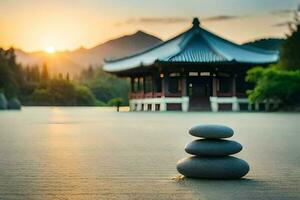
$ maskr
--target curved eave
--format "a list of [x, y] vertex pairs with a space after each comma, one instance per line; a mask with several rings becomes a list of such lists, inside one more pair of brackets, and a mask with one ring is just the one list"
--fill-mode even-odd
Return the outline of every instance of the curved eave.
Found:
[[154, 64], [161, 65], [162, 65], [166, 66], [171, 64], [176, 65], [189, 65], [198, 66], [196, 65], [203, 66], [223, 66], [225, 67], [230, 65], [241, 66], [250, 66], [263, 65], [276, 64], [277, 62], [278, 61], [270, 62], [239, 62], [235, 60], [231, 60], [233, 61], [228, 61], [210, 62], [196, 62], [198, 63], [192, 62], [176, 62], [162, 61], [158, 61]]
[[227, 58], [227, 60], [233, 60], [233, 59], [240, 63], [256, 63], [261, 64], [270, 63], [274, 63], [278, 62], [279, 56], [279, 51], [275, 51], [265, 50], [253, 47], [245, 47], [224, 39], [202, 28], [203, 32], [203, 36], [213, 49], [220, 54]]
[[252, 47], [245, 47], [234, 43], [224, 39], [200, 27], [193, 26], [191, 29], [167, 41], [142, 52], [116, 60], [106, 61], [104, 67], [103, 66], [104, 71], [112, 73], [118, 73], [136, 70], [140, 68], [150, 68], [158, 62], [171, 64], [180, 63], [199, 65], [207, 64], [211, 65], [224, 64], [233, 64], [235, 63], [249, 65], [264, 65], [278, 62], [279, 56], [279, 51], [273, 51], [263, 50]]
[[264, 66], [271, 64], [276, 64], [277, 62], [278, 61], [270, 62], [239, 62], [235, 60], [230, 61], [210, 62], [178, 62], [162, 61], [156, 60], [153, 64], [147, 65], [139, 65], [135, 67], [126, 69], [127, 70], [113, 70], [107, 71], [107, 72], [118, 75], [125, 75], [134, 74], [145, 73], [149, 72], [155, 67], [161, 66], [162, 67], [166, 67], [171, 65], [178, 66], [186, 67], [187, 66], [195, 67], [196, 66], [203, 67], [203, 66], [207, 67], [208, 70], [210, 66], [211, 67], [224, 67], [224, 69], [230, 66], [243, 67], [248, 67], [261, 65]]
[[108, 63], [104, 65], [103, 70], [110, 73], [116, 73], [124, 71], [131, 71], [138, 68], [143, 68], [152, 66], [155, 62], [156, 61], [146, 64], [142, 63], [125, 67], [125, 68], [121, 66], [116, 63]]

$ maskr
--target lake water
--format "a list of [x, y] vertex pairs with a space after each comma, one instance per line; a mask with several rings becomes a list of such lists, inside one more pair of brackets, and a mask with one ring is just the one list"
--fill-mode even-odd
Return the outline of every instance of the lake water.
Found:
[[[185, 199], [253, 199], [257, 200], [262, 199], [300, 199], [300, 114], [292, 113], [186, 113], [177, 112], [157, 113], [135, 113], [125, 112], [117, 113], [114, 109], [106, 108], [36, 108], [26, 107], [21, 111], [6, 111], [0, 112], [0, 199], [6, 200], [13, 199], [48, 200], [57, 199], [62, 200], [76, 199]], [[209, 123], [225, 124], [235, 129], [235, 134], [232, 139], [240, 142], [244, 147], [243, 151], [235, 156], [246, 160], [250, 164], [251, 170], [244, 180], [226, 181], [173, 179], [179, 175], [176, 169], [176, 164], [179, 159], [189, 156], [184, 152], [184, 145], [195, 139], [187, 133], [188, 129], [194, 125]]]

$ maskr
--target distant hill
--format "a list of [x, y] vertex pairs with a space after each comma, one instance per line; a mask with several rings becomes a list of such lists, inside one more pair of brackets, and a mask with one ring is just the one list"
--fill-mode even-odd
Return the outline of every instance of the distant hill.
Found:
[[125, 36], [111, 40], [99, 45], [89, 49], [82, 48], [72, 51], [58, 52], [52, 55], [41, 51], [41, 52], [28, 53], [23, 51], [19, 49], [16, 49], [16, 54], [17, 62], [23, 64], [24, 66], [28, 65], [31, 66], [35, 65], [42, 66], [43, 63], [47, 63], [50, 73], [64, 73], [77, 74], [83, 69], [89, 66], [89, 65], [98, 66], [102, 65], [105, 58], [109, 59], [112, 58], [117, 58], [129, 55], [158, 44], [162, 42], [162, 40], [156, 37], [141, 31], [139, 31], [134, 34]]
[[51, 73], [59, 73], [57, 72], [64, 73], [76, 74], [85, 67], [73, 61], [66, 56], [64, 52], [59, 52], [54, 55], [43, 52], [42, 51], [38, 52], [31, 53], [27, 53], [19, 49], [15, 49], [16, 54], [16, 58], [18, 63], [20, 63], [25, 66], [37, 66], [42, 67], [43, 63], [47, 63], [48, 68]]
[[[78, 74], [81, 70], [86, 68], [90, 65], [99, 66], [103, 64], [104, 59], [118, 58], [136, 53], [150, 47], [158, 44], [162, 42], [162, 40], [156, 37], [141, 31], [139, 31], [131, 35], [128, 35], [108, 41], [89, 49], [84, 48], [80, 48], [76, 50], [72, 51], [58, 52], [52, 55], [44, 52], [43, 51], [31, 53], [25, 52], [19, 49], [16, 49], [16, 54], [17, 62], [22, 64], [25, 66], [33, 66], [35, 65], [42, 66], [43, 63], [47, 63], [50, 73], [63, 73]], [[245, 46], [256, 47], [269, 50], [278, 50], [283, 43], [285, 39], [270, 38], [264, 39], [257, 40], [243, 44]]]
[[285, 39], [273, 38], [269, 38], [265, 39], [261, 39], [250, 42], [243, 44], [245, 46], [256, 47], [269, 50], [279, 50], [282, 44], [284, 43]]
[[125, 36], [115, 39], [109, 41], [99, 45], [90, 49], [84, 49], [82, 48], [66, 54], [68, 58], [82, 65], [88, 66], [89, 65], [98, 65], [103, 64], [103, 59], [117, 58], [129, 55], [150, 47], [160, 43], [162, 40], [156, 37], [141, 31], [139, 31], [134, 34]]

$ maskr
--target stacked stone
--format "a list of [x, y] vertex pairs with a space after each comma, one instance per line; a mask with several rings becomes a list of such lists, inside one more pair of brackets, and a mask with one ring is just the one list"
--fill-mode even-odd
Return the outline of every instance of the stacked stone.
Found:
[[4, 94], [2, 93], [0, 93], [0, 110], [4, 110], [7, 109], [7, 100]]
[[0, 93], [0, 110], [4, 110], [8, 109], [13, 110], [19, 110], [21, 109], [21, 105], [20, 101], [16, 98], [9, 99], [8, 102], [4, 94], [2, 93]]
[[199, 139], [192, 142], [186, 145], [185, 151], [193, 156], [183, 159], [178, 162], [177, 167], [178, 172], [187, 177], [192, 178], [215, 179], [238, 179], [246, 175], [249, 170], [249, 166], [246, 161], [232, 156], [229, 156], [240, 152], [242, 149], [242, 145], [237, 142], [229, 140], [225, 140], [224, 138], [228, 138], [233, 136], [234, 132], [231, 128], [225, 126], [219, 125], [200, 125], [190, 128], [189, 133], [193, 136], [205, 139]]
[[11, 110], [19, 110], [21, 109], [21, 105], [20, 101], [16, 98], [14, 98], [10, 99], [7, 103], [7, 108]]

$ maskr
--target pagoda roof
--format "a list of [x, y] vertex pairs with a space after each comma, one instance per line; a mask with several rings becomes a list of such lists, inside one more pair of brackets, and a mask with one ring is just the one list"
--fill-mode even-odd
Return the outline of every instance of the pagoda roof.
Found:
[[157, 63], [191, 63], [198, 64], [235, 63], [253, 65], [276, 63], [279, 58], [279, 51], [274, 51], [264, 50], [252, 47], [247, 47], [233, 43], [218, 36], [202, 28], [198, 19], [196, 17], [193, 22], [193, 27], [181, 34], [160, 44], [146, 50], [133, 55], [113, 60], [105, 60], [104, 70], [112, 73], [116, 73], [142, 67], [150, 67]]

